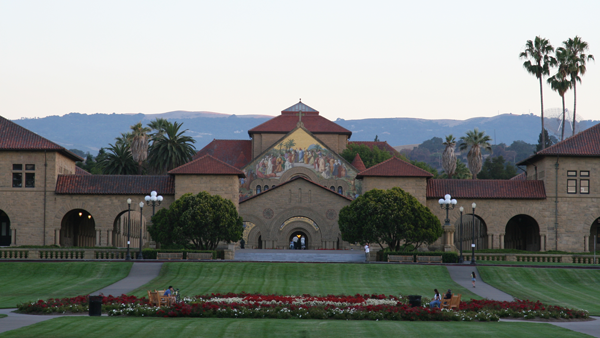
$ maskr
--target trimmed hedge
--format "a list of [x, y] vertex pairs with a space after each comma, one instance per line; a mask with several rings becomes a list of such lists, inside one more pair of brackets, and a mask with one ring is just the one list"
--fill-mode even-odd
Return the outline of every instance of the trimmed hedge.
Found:
[[179, 250], [175, 249], [176, 250], [166, 249], [143, 249], [143, 255], [145, 259], [156, 259], [159, 252], [164, 253], [176, 253], [183, 252], [183, 259], [187, 259], [187, 253], [213, 253], [213, 259], [224, 259], [224, 251], [206, 250], [189, 250], [183, 249]]
[[424, 256], [442, 256], [442, 263], [457, 263], [459, 255], [455, 252], [404, 252], [382, 251], [378, 251], [377, 254], [377, 261], [388, 261], [388, 255], [403, 255]]

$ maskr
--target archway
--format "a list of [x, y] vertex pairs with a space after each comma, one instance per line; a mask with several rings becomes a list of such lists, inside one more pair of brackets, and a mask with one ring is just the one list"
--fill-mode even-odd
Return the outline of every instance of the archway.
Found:
[[[112, 245], [116, 247], [123, 248], [127, 247], [127, 241], [129, 238], [130, 244], [130, 248], [139, 248], [140, 242], [140, 226], [142, 231], [142, 246], [147, 247], [151, 239], [149, 234], [147, 231], [147, 226], [145, 217], [140, 218], [140, 212], [138, 211], [131, 210], [129, 215], [127, 210], [124, 210], [117, 215], [113, 224]], [[128, 230], [130, 231], [128, 237]]]
[[474, 219], [472, 214], [464, 214], [462, 222], [462, 228], [459, 220], [455, 225], [456, 230], [454, 234], [454, 246], [460, 251], [461, 239], [462, 236], [462, 252], [471, 250], [471, 246], [474, 241], [476, 250], [483, 250], [489, 248], [487, 230], [487, 225], [483, 219], [476, 215]]
[[594, 243], [596, 243], [595, 247], [596, 251], [600, 250], [600, 233], [599, 235], [600, 227], [600, 217], [595, 220], [590, 228], [589, 245], [589, 251], [592, 252], [594, 251]]
[[97, 239], [94, 219], [90, 213], [83, 209], [75, 209], [66, 213], [61, 222], [60, 239], [60, 245], [64, 247], [92, 247], [96, 246]]
[[10, 220], [7, 214], [2, 210], [0, 210], [0, 246], [10, 246], [11, 242], [11, 238]]
[[292, 243], [293, 245], [293, 249], [297, 249], [295, 250], [301, 249], [303, 250], [308, 249], [308, 237], [305, 231], [299, 230], [295, 230], [290, 234], [288, 242], [290, 242], [290, 250], [292, 247]]
[[538, 223], [530, 216], [522, 214], [514, 216], [510, 219], [506, 226], [504, 241], [504, 249], [513, 249], [531, 251], [540, 251], [540, 236]]

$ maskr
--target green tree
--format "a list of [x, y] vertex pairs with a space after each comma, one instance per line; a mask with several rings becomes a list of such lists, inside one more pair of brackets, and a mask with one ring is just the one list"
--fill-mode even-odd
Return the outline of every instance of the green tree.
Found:
[[[537, 36], [533, 41], [529, 39], [526, 43], [526, 47], [524, 51], [520, 53], [520, 58], [528, 60], [523, 63], [523, 67], [531, 74], [535, 75], [539, 81], [541, 104], [541, 122], [542, 126], [541, 131], [545, 130], [544, 123], [543, 92], [543, 83], [542, 79], [544, 75], [549, 75], [550, 66], [551, 67], [556, 64], [556, 59], [549, 54], [555, 50], [548, 40]], [[541, 144], [545, 144], [544, 139]]]
[[478, 179], [509, 179], [517, 175], [516, 167], [510, 163], [506, 162], [503, 156], [497, 156], [495, 157], [489, 157], [485, 160], [481, 171], [478, 175]]
[[167, 127], [168, 126], [173, 124], [169, 122], [166, 119], [162, 118], [156, 118], [156, 119], [150, 122], [147, 126], [151, 129], [152, 133], [148, 134], [150, 138], [150, 141], [153, 141], [164, 135]]
[[379, 137], [378, 139], [378, 135], [377, 134], [374, 140], [374, 142], [380, 142]]
[[138, 174], [142, 175], [142, 166], [143, 162], [147, 160], [148, 156], [149, 138], [148, 133], [152, 130], [148, 127], [143, 127], [142, 123], [140, 122], [131, 127], [131, 140], [130, 144], [131, 146], [131, 150], [134, 161], [138, 163]]
[[111, 175], [135, 175], [137, 171], [137, 165], [133, 158], [128, 144], [119, 143], [114, 145], [110, 144], [109, 150], [99, 164], [104, 174]]
[[586, 54], [589, 48], [588, 43], [582, 40], [579, 36], [575, 36], [573, 39], [569, 38], [568, 40], [563, 42], [564, 48], [558, 48], [568, 50], [570, 58], [568, 62], [569, 74], [573, 90], [574, 102], [572, 128], [573, 135], [575, 134], [576, 122], [576, 88], [577, 82], [581, 83], [581, 77], [578, 75], [584, 75], [587, 69], [586, 66], [587, 61], [594, 60], [594, 56], [590, 54]]
[[427, 149], [431, 153], [440, 153], [444, 151], [445, 149], [444, 140], [441, 138], [437, 137], [433, 137], [432, 139], [424, 141], [423, 143], [418, 146], [418, 148], [423, 149]]
[[560, 96], [562, 100], [563, 115], [562, 122], [561, 141], [564, 140], [564, 134], [566, 118], [565, 100], [564, 97], [565, 93], [572, 87], [572, 82], [568, 79], [571, 55], [570, 51], [562, 48], [558, 48], [556, 54], [556, 58], [558, 61], [558, 69], [557, 74], [554, 75], [547, 80], [553, 90], [557, 92]]
[[[515, 164], [527, 158], [533, 154], [536, 150], [536, 145], [525, 142], [521, 140], [515, 140], [507, 149], [516, 153], [515, 160]], [[546, 135], [545, 139], [550, 141], [547, 130], [546, 131]], [[541, 135], [538, 143], [541, 151]]]
[[235, 242], [242, 238], [243, 230], [243, 220], [239, 215], [235, 206], [230, 200], [203, 191], [195, 195], [189, 193], [185, 194], [177, 200], [167, 209], [160, 209], [152, 219], [152, 225], [147, 229], [154, 240], [168, 247], [177, 247], [201, 250], [214, 250], [220, 241]]
[[387, 190], [373, 189], [360, 196], [340, 211], [338, 222], [343, 240], [353, 243], [357, 242], [362, 243], [370, 242], [379, 244], [382, 249], [385, 243], [392, 250], [396, 251], [410, 247], [418, 248], [422, 245], [432, 243], [442, 235], [443, 231], [438, 218], [426, 207], [411, 195], [398, 187]]
[[[553, 136], [549, 136], [548, 130], [544, 129], [544, 132], [545, 136], [543, 136], [541, 132], [538, 138], [538, 142], [536, 146], [535, 147], [535, 152], [537, 152], [550, 146], [558, 142], [557, 138]], [[546, 143], [545, 146], [542, 146], [542, 140], [545, 140]], [[531, 153], [527, 156], [527, 157], [531, 156]]]
[[340, 155], [347, 161], [351, 163], [354, 159], [357, 153], [359, 154], [364, 163], [366, 168], [368, 168], [391, 158], [392, 154], [384, 150], [380, 150], [376, 145], [371, 148], [363, 144], [357, 144], [349, 143], [346, 149], [344, 149]]
[[425, 162], [413, 160], [410, 160], [409, 162], [414, 165], [426, 171], [430, 172], [433, 176], [433, 178], [438, 178], [438, 173], [437, 169], [436, 169], [427, 163]]
[[183, 135], [188, 130], [179, 131], [182, 125], [175, 122], [166, 126], [164, 135], [159, 136], [151, 145], [148, 160], [151, 167], [158, 172], [163, 174], [190, 161], [196, 153], [194, 145], [195, 141], [192, 137]]
[[470, 149], [467, 155], [468, 163], [468, 167], [472, 174], [472, 178], [475, 179], [477, 178], [477, 174], [481, 171], [482, 165], [482, 158], [481, 149], [487, 150], [491, 152], [492, 150], [490, 143], [492, 139], [482, 131], [480, 133], [476, 127], [473, 131], [467, 131], [466, 136], [460, 137], [459, 149], [462, 151], [470, 147]]
[[456, 166], [457, 160], [454, 149], [456, 145], [456, 141], [453, 135], [446, 136], [446, 141], [442, 143], [445, 147], [442, 157], [442, 166], [445, 172], [448, 176], [448, 178], [452, 178], [456, 170]]

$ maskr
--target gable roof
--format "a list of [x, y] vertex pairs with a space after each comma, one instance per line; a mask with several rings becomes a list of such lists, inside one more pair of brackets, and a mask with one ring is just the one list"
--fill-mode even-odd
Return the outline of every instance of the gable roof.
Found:
[[210, 155], [228, 164], [240, 169], [250, 162], [252, 155], [252, 140], [219, 140], [215, 139], [195, 154], [193, 160], [197, 159], [206, 155]]
[[360, 153], [357, 153], [351, 164], [360, 172], [366, 170], [366, 167], [359, 154]]
[[509, 179], [510, 180], [526, 180], [527, 178], [526, 173], [524, 172], [522, 173], [521, 173]]
[[377, 141], [379, 142], [371, 141], [350, 141], [347, 143], [352, 144], [361, 145], [365, 145], [371, 149], [376, 145], [378, 149], [387, 151], [388, 152], [393, 156], [397, 156], [401, 154], [386, 142], [388, 141]]
[[301, 112], [306, 113], [304, 112], [311, 113], [319, 113], [318, 111], [308, 106], [300, 101], [300, 102], [287, 108], [282, 111], [282, 113], [294, 113]]
[[0, 117], [0, 150], [19, 151], [34, 151], [38, 150], [43, 151], [56, 151], [75, 161], [83, 161], [84, 159], [62, 147], [31, 131], [1, 116]]
[[355, 178], [370, 177], [423, 177], [430, 178], [434, 176], [432, 174], [418, 167], [396, 157], [391, 158], [359, 173]]
[[56, 194], [111, 195], [148, 195], [153, 190], [162, 195], [174, 195], [175, 191], [174, 184], [174, 177], [167, 175], [154, 176], [148, 175], [58, 175], [55, 192]]
[[573, 136], [540, 151], [526, 159], [519, 162], [518, 165], [524, 165], [534, 159], [543, 156], [558, 156], [581, 157], [600, 157], [600, 124], [597, 124]]
[[303, 180], [312, 184], [331, 193], [352, 202], [352, 199], [348, 197], [338, 193], [335, 191], [331, 190], [325, 186], [319, 184], [309, 179], [302, 176], [297, 176], [274, 187], [260, 193], [252, 196], [243, 200], [240, 200], [240, 204], [258, 197], [271, 192], [279, 188], [298, 180]]
[[92, 174], [83, 169], [77, 166], [75, 166], [75, 175], [90, 175]]
[[432, 199], [443, 198], [446, 194], [450, 194], [453, 198], [494, 199], [545, 199], [546, 197], [544, 182], [540, 180], [484, 180], [462, 179], [430, 179], [427, 183], [426, 197]]
[[167, 173], [174, 175], [236, 175], [241, 178], [245, 177], [245, 174], [240, 170], [235, 167], [224, 162], [210, 155], [206, 155], [189, 162], [170, 171]]

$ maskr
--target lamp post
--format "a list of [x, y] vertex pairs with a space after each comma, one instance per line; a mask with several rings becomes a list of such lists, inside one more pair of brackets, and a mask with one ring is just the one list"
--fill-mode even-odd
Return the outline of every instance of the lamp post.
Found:
[[459, 208], [460, 214], [460, 219], [459, 236], [460, 250], [459, 263], [463, 263], [464, 262], [463, 253], [463, 221], [462, 217], [463, 217], [464, 208], [462, 206]]
[[150, 196], [145, 196], [145, 200], [147, 203], [147, 204], [152, 206], [152, 216], [154, 216], [155, 212], [155, 206], [159, 206], [163, 200], [163, 197], [159, 195], [157, 197], [157, 193], [156, 191], [152, 191]]
[[130, 218], [131, 204], [132, 200], [129, 198], [127, 199], [128, 209], [128, 228], [127, 235], [128, 233], [127, 242], [127, 247], [126, 260], [131, 260], [130, 249]]
[[476, 203], [472, 203], [473, 213], [472, 233], [472, 245], [471, 243], [472, 251], [471, 262], [470, 264], [474, 265], [476, 264], [475, 255], [475, 215]]
[[457, 200], [455, 199], [451, 199], [451, 195], [447, 194], [444, 197], [444, 199], [441, 199], [437, 202], [439, 203], [441, 208], [446, 210], [446, 217], [444, 226], [450, 226], [449, 214], [449, 210], [453, 210], [456, 204], [457, 204]]
[[142, 214], [144, 203], [142, 202], [139, 203], [140, 209], [140, 230], [139, 247], [139, 251], [137, 259], [143, 259], [142, 248], [142, 240], [143, 242], [142, 235], [142, 231], [143, 227], [142, 223], [143, 219], [143, 214]]

